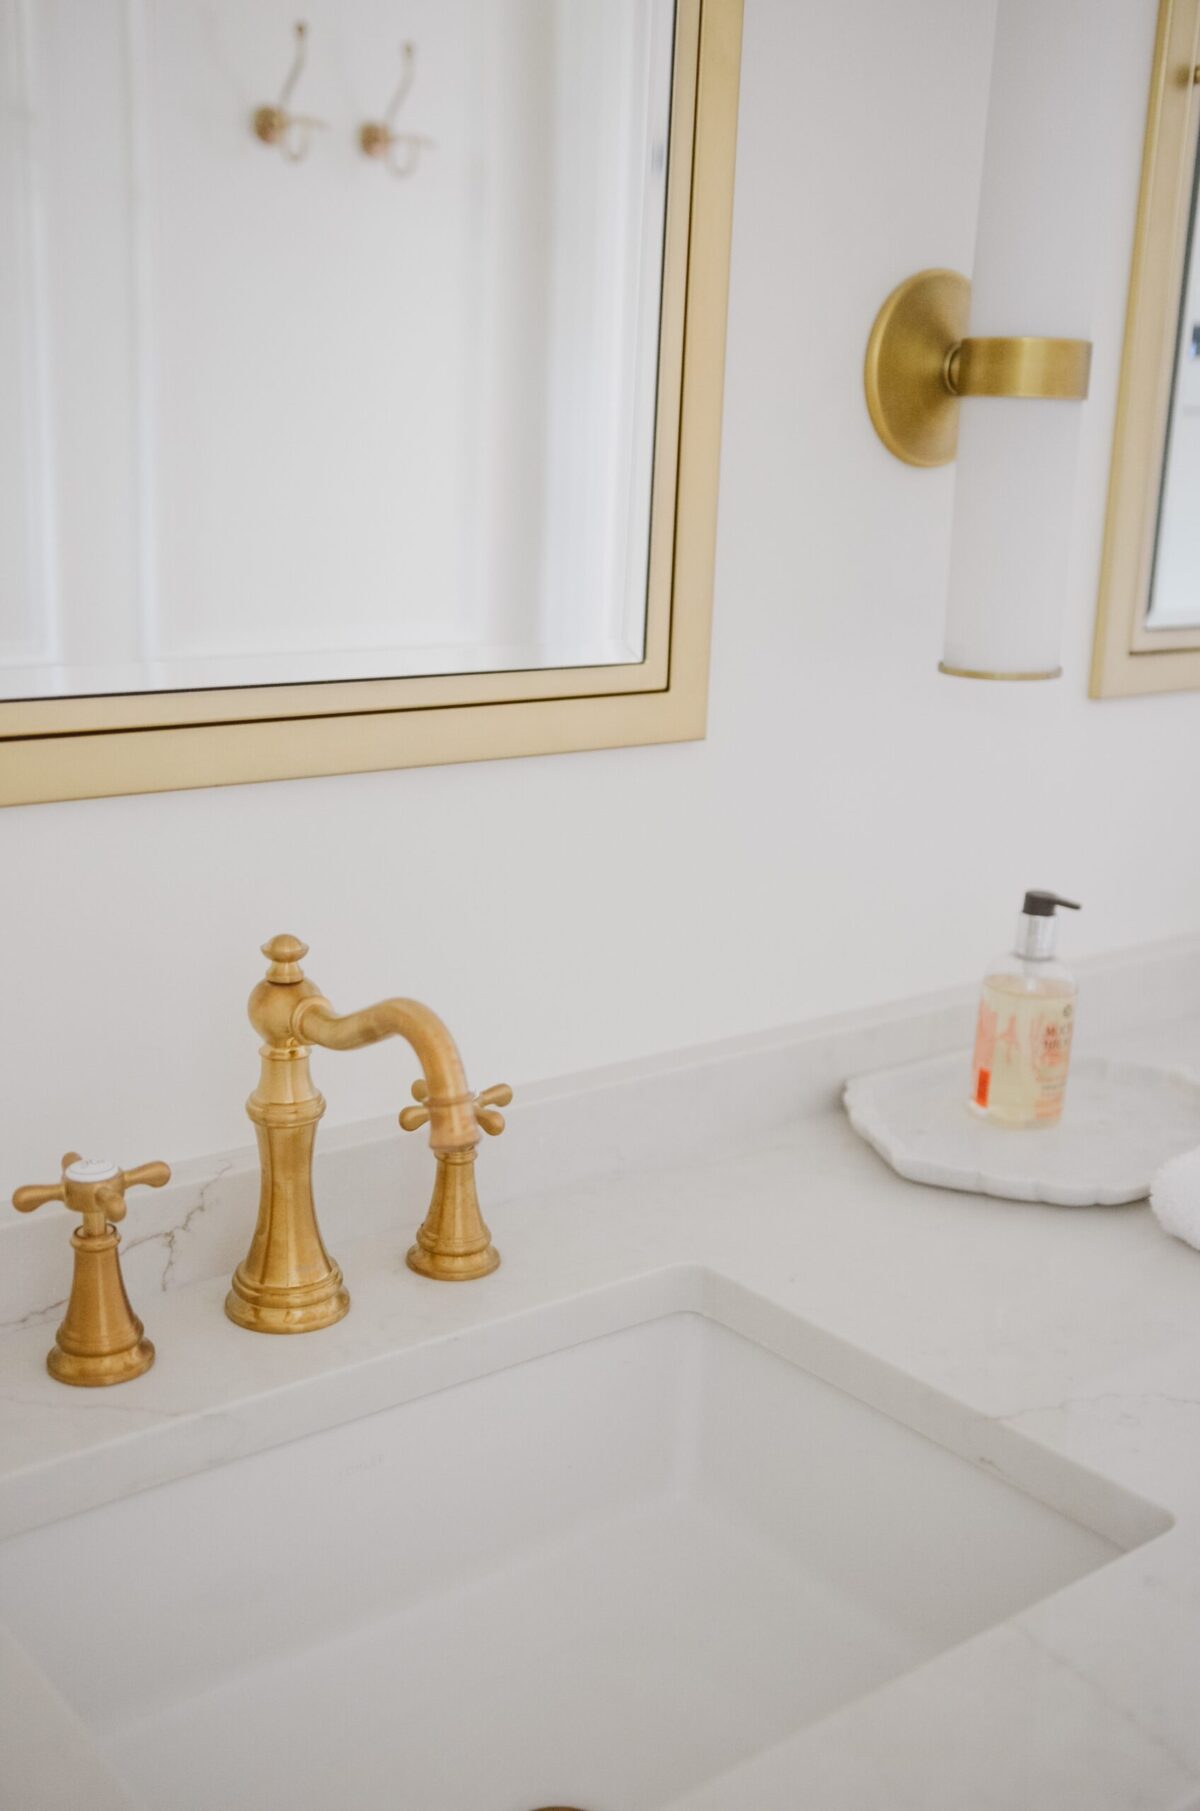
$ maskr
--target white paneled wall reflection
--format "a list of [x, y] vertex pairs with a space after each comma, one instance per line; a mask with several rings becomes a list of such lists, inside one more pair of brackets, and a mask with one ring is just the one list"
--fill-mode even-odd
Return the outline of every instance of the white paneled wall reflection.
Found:
[[1194, 197], [1190, 260], [1181, 301], [1175, 362], [1175, 379], [1164, 456], [1164, 474], [1147, 625], [1150, 629], [1190, 628], [1200, 623], [1200, 361], [1200, 245], [1196, 231]]
[[[0, 695], [14, 697], [640, 660], [642, 647], [673, 20], [672, 0], [304, 0], [308, 56], [292, 107], [328, 122], [296, 165], [250, 132], [254, 108], [276, 99], [291, 58], [298, 0], [0, 0]], [[401, 40], [417, 45], [416, 75], [398, 124], [433, 140], [413, 176], [400, 181], [360, 152], [359, 125], [380, 117], [397, 82]]]

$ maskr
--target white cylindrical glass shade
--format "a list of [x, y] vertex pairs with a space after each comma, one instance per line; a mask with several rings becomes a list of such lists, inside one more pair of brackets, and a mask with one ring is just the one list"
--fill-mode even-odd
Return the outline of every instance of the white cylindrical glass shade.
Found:
[[1009, 677], [1050, 674], [1058, 670], [1077, 468], [1080, 404], [998, 398], [965, 399], [960, 412], [957, 480], [943, 664], [952, 671]]
[[[1125, 0], [999, 0], [968, 334], [974, 337], [1037, 336], [1090, 339], [1095, 281], [1098, 150], [1110, 46], [1124, 41], [1108, 27]], [[958, 455], [944, 662], [949, 669], [1007, 677], [1048, 674], [1058, 669], [1083, 410], [1081, 402], [968, 397], [960, 403]]]

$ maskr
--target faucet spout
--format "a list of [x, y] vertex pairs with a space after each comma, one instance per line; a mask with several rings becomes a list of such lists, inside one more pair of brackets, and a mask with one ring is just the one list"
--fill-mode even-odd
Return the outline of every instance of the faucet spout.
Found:
[[299, 1043], [337, 1050], [357, 1049], [397, 1035], [409, 1043], [419, 1061], [426, 1086], [423, 1101], [428, 1110], [431, 1149], [440, 1154], [472, 1149], [480, 1143], [480, 1131], [475, 1115], [475, 1095], [469, 1090], [460, 1054], [446, 1025], [430, 1008], [414, 1000], [395, 997], [349, 1014], [337, 1015], [326, 998], [316, 994], [299, 1002], [292, 1019], [292, 1030]]

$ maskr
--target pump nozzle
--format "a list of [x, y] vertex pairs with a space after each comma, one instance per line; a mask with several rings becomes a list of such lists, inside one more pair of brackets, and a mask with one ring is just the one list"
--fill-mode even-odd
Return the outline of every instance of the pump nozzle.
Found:
[[1046, 960], [1054, 957], [1057, 928], [1056, 910], [1060, 907], [1075, 910], [1082, 909], [1079, 904], [1047, 891], [1033, 890], [1026, 893], [1021, 914], [1019, 918], [1014, 953], [1027, 960]]
[[1026, 893], [1022, 910], [1025, 915], [1042, 917], [1053, 916], [1059, 907], [1075, 910], [1082, 909], [1079, 903], [1046, 891], [1034, 890]]

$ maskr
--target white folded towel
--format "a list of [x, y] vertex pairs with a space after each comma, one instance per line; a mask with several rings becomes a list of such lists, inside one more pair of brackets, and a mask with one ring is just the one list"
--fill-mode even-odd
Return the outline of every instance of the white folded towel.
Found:
[[1200, 1147], [1171, 1159], [1155, 1174], [1151, 1189], [1151, 1205], [1161, 1224], [1167, 1232], [1200, 1249]]

